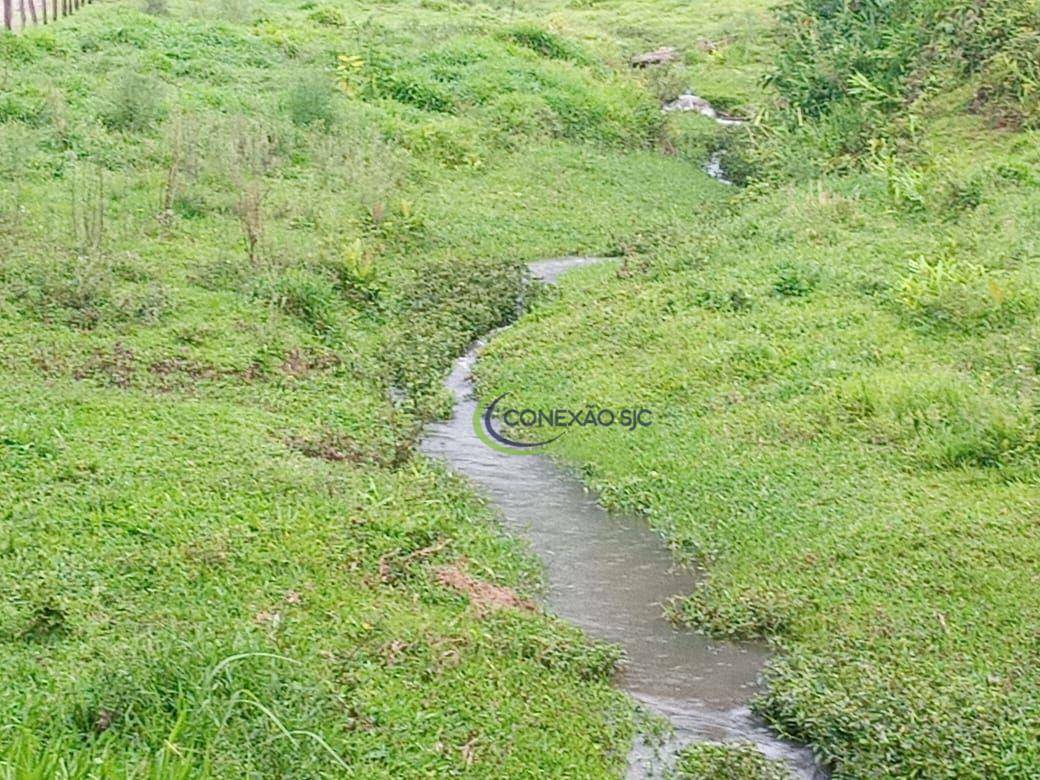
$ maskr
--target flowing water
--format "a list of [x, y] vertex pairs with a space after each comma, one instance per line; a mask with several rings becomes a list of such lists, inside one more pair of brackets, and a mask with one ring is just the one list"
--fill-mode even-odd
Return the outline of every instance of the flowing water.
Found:
[[[809, 751], [777, 739], [749, 710], [746, 704], [757, 689], [759, 674], [767, 655], [763, 645], [723, 643], [675, 627], [663, 614], [662, 604], [672, 597], [690, 592], [698, 573], [677, 565], [663, 541], [642, 520], [607, 513], [578, 481], [543, 456], [518, 457], [496, 452], [476, 437], [471, 424], [476, 406], [470, 374], [480, 349], [479, 344], [457, 361], [445, 384], [455, 397], [452, 420], [430, 425], [421, 446], [424, 453], [445, 460], [454, 471], [469, 478], [499, 510], [508, 531], [525, 539], [545, 563], [545, 610], [582, 628], [588, 635], [621, 645], [625, 655], [615, 683], [650, 710], [669, 719], [675, 733], [662, 747], [637, 742], [629, 757], [629, 778], [660, 777], [676, 749], [692, 741], [750, 741], [770, 758], [785, 760], [797, 778], [822, 777]], [[596, 258], [564, 258], [530, 265], [534, 277], [551, 284], [565, 270], [596, 262]]]
[[[744, 124], [744, 120], [732, 116], [721, 114], [706, 100], [694, 94], [687, 92], [662, 106], [662, 111], [668, 113], [673, 111], [688, 112], [695, 112], [714, 120], [718, 124], [726, 126], [740, 126]], [[708, 175], [720, 182], [729, 185], [733, 183], [726, 177], [723, 165], [724, 150], [719, 149], [711, 153], [703, 168]]]
[[722, 162], [723, 152], [717, 151], [710, 155], [703, 169], [709, 176], [724, 184], [731, 185], [733, 182], [726, 177]]

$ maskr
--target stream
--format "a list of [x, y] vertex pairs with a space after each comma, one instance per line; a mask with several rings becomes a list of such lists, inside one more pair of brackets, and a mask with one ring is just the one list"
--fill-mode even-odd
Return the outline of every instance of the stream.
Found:
[[[615, 683], [652, 713], [665, 717], [675, 731], [662, 745], [638, 737], [629, 755], [628, 778], [657, 778], [666, 772], [678, 748], [695, 741], [752, 742], [768, 757], [784, 761], [795, 778], [826, 777], [809, 750], [778, 739], [748, 708], [748, 701], [759, 689], [758, 676], [769, 654], [764, 644], [719, 642], [677, 627], [663, 615], [663, 604], [673, 596], [691, 592], [699, 572], [677, 564], [661, 538], [641, 519], [608, 513], [579, 481], [544, 456], [515, 457], [492, 450], [475, 435], [472, 424], [476, 403], [471, 373], [483, 343], [478, 343], [456, 362], [445, 384], [454, 397], [452, 419], [429, 425], [420, 447], [425, 454], [446, 461], [453, 471], [468, 478], [498, 510], [507, 531], [524, 539], [544, 563], [546, 588], [542, 605], [546, 611], [583, 629], [591, 637], [619, 644], [625, 653]], [[565, 270], [602, 261], [596, 258], [570, 257], [530, 264], [534, 278], [552, 285]]]

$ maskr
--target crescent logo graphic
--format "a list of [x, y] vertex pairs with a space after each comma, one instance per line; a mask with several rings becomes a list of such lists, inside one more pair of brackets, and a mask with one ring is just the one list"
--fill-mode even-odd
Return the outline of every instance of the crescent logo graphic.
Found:
[[566, 431], [560, 433], [547, 440], [538, 442], [522, 442], [511, 439], [496, 431], [494, 427], [495, 411], [499, 404], [509, 393], [504, 393], [492, 401], [482, 412], [479, 405], [475, 411], [474, 426], [478, 436], [487, 444], [497, 450], [509, 454], [535, 454], [531, 452], [545, 446], [559, 439]]
[[[575, 410], [563, 408], [550, 409], [516, 408], [501, 404], [509, 393], [503, 393], [485, 406], [478, 405], [474, 411], [473, 424], [474, 432], [483, 443], [500, 453], [514, 455], [537, 454], [544, 448], [560, 439], [571, 427], [619, 428], [629, 432], [652, 425], [652, 410], [639, 407], [626, 407], [617, 410], [591, 405]], [[517, 439], [502, 432], [503, 427], [510, 431], [519, 430], [532, 431], [531, 436]], [[554, 434], [546, 437], [546, 431]]]

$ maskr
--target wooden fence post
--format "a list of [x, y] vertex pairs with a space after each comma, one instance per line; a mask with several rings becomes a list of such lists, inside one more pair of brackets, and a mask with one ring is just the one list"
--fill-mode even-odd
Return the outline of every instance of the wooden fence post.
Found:
[[35, 25], [56, 22], [59, 18], [72, 14], [94, 0], [0, 0], [0, 22], [3, 28], [9, 31], [24, 30], [30, 23]]

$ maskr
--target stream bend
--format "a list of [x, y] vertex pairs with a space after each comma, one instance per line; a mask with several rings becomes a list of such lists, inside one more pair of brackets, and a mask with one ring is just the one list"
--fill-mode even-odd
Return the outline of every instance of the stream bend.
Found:
[[[483, 343], [479, 343], [457, 360], [445, 383], [454, 398], [452, 419], [429, 425], [419, 449], [427, 455], [446, 461], [453, 471], [470, 479], [499, 511], [507, 531], [524, 539], [545, 564], [546, 591], [543, 603], [545, 610], [581, 628], [592, 637], [619, 644], [625, 653], [615, 684], [651, 711], [667, 718], [675, 733], [663, 746], [651, 747], [638, 738], [629, 756], [628, 778], [660, 777], [678, 748], [693, 741], [751, 741], [769, 758], [783, 760], [796, 778], [825, 777], [808, 749], [780, 740], [747, 708], [768, 653], [762, 644], [718, 642], [675, 626], [663, 614], [663, 604], [673, 596], [690, 592], [697, 578], [696, 571], [677, 565], [667, 547], [643, 520], [607, 513], [580, 483], [544, 456], [515, 457], [495, 451], [477, 438], [471, 424], [476, 407], [471, 372]], [[534, 278], [551, 285], [565, 271], [599, 262], [599, 258], [567, 257], [532, 263], [529, 267]]]

